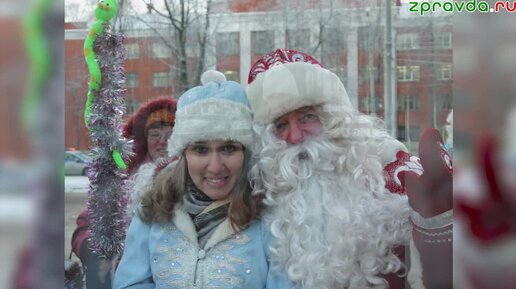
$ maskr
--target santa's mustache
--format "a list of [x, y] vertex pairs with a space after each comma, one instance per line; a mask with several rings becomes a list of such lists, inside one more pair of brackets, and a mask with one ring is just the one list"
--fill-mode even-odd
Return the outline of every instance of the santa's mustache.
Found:
[[299, 144], [292, 144], [288, 145], [281, 150], [281, 149], [276, 152], [278, 162], [292, 162], [293, 165], [303, 165], [311, 167], [316, 167], [322, 165], [323, 163], [327, 165], [333, 161], [338, 157], [339, 149], [335, 146], [333, 142], [324, 138], [320, 138], [312, 137]]
[[337, 156], [330, 143], [323, 139], [309, 139], [300, 144], [289, 145], [284, 142], [273, 143], [264, 150], [260, 163], [261, 171], [261, 180], [266, 184], [265, 186], [273, 191], [278, 191], [289, 190], [298, 186], [301, 180], [305, 180], [313, 176], [316, 171], [320, 172], [325, 171], [331, 173], [335, 172], [336, 168], [334, 164]]

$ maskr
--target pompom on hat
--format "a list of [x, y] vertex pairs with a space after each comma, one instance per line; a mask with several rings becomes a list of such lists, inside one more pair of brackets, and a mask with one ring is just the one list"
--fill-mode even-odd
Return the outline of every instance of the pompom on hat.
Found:
[[247, 91], [250, 105], [254, 115], [254, 120], [262, 124], [267, 124], [284, 114], [302, 107], [332, 103], [338, 105], [352, 105], [343, 84], [336, 74], [322, 67], [320, 63], [310, 55], [293, 50], [285, 49], [277, 49], [275, 52], [265, 55], [256, 62], [252, 67], [249, 74]]
[[169, 156], [180, 156], [188, 145], [198, 141], [219, 140], [231, 140], [240, 142], [246, 147], [250, 147], [253, 139], [252, 128], [252, 116], [244, 89], [239, 83], [232, 81], [227, 81], [225, 77], [221, 72], [211, 70], [205, 72], [201, 77], [202, 85], [191, 88], [180, 96], [177, 107], [176, 116], [176, 123], [172, 134], [168, 143], [168, 150]]

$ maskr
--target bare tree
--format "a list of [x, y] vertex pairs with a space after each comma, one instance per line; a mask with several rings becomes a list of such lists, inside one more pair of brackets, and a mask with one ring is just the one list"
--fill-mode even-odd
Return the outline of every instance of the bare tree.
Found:
[[[340, 8], [344, 8], [342, 0], [321, 0], [313, 1], [291, 0], [285, 0], [280, 3], [282, 13], [284, 17], [287, 34], [286, 39], [287, 46], [294, 49], [299, 49], [309, 54], [318, 55], [322, 58], [327, 54], [334, 54], [344, 49], [344, 31], [350, 21], [345, 21], [344, 16], [339, 14]], [[310, 29], [316, 26], [316, 30]]]
[[[206, 48], [210, 23], [209, 19], [212, 0], [205, 1], [195, 0], [158, 0], [160, 3], [153, 3], [153, 0], [143, 0], [147, 6], [148, 14], [144, 17], [141, 15], [136, 15], [137, 19], [143, 23], [156, 34], [163, 44], [171, 50], [174, 60], [170, 67], [175, 71], [178, 83], [178, 94], [199, 83], [200, 75], [205, 70], [205, 62]], [[194, 69], [188, 61], [189, 57], [193, 58], [196, 64]]]

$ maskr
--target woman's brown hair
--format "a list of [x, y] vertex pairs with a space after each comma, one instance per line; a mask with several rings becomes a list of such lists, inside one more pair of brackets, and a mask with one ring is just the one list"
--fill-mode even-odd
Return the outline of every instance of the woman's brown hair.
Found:
[[[183, 155], [172, 168], [165, 168], [157, 175], [153, 182], [151, 189], [142, 195], [142, 206], [138, 213], [142, 221], [147, 223], [156, 222], [167, 222], [172, 220], [174, 216], [174, 211], [183, 200], [183, 196], [189, 177], [186, 163], [186, 159]], [[230, 197], [231, 200], [228, 212], [228, 216], [232, 225], [236, 229], [242, 229], [258, 216], [259, 210], [260, 198], [251, 196], [252, 191], [248, 177], [248, 173], [251, 166], [251, 152], [248, 150], [244, 150], [244, 161], [242, 173], [236, 184]]]

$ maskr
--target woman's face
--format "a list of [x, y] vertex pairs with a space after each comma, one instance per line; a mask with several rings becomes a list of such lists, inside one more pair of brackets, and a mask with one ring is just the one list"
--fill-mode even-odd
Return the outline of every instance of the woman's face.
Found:
[[148, 129], [147, 136], [147, 146], [148, 154], [152, 161], [156, 162], [155, 161], [159, 159], [167, 156], [167, 143], [172, 133], [172, 127], [164, 124], [164, 126], [153, 128]]
[[185, 149], [185, 154], [189, 175], [196, 187], [213, 200], [222, 200], [229, 197], [242, 173], [244, 161], [244, 146], [238, 142], [230, 141], [218, 141], [207, 141], [197, 142], [190, 145]]

